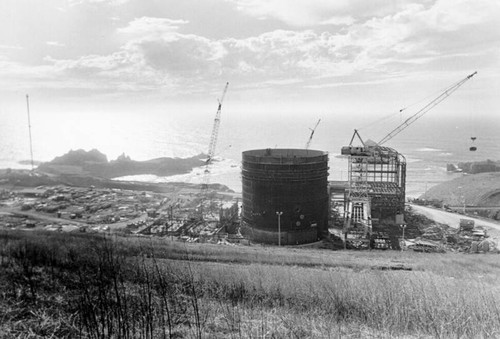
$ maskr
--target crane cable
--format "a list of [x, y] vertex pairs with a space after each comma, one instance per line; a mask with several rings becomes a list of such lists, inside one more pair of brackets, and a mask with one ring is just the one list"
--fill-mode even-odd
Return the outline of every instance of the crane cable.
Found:
[[[425, 101], [429, 98], [434, 96], [439, 93], [440, 94], [448, 91], [458, 84], [455, 84], [454, 84], [435, 91], [416, 101], [410, 104], [405, 106], [398, 110], [392, 113], [390, 113], [380, 118], [366, 124], [356, 129], [359, 131], [364, 130], [367, 128], [374, 126], [391, 119], [398, 115], [400, 115], [404, 112], [413, 107]], [[469, 76], [471, 77], [478, 72], [473, 73]], [[468, 80], [470, 77], [465, 78]]]
[[410, 125], [421, 117], [426, 113], [444, 100], [448, 97], [468, 80], [474, 76], [478, 72], [474, 72], [463, 79], [457, 83], [448, 87], [445, 91], [435, 98], [414, 114], [408, 118], [401, 124], [394, 129], [378, 142], [379, 146], [391, 139], [405, 129]]

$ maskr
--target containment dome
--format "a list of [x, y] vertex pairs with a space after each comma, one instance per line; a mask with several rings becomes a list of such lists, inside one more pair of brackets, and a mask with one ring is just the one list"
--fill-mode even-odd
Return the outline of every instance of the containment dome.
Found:
[[300, 149], [261, 149], [245, 151], [242, 155], [242, 193], [243, 197], [242, 216], [242, 232], [253, 241], [265, 243], [282, 244], [300, 244], [313, 242], [319, 239], [323, 232], [327, 230], [328, 216], [328, 154], [324, 151]]

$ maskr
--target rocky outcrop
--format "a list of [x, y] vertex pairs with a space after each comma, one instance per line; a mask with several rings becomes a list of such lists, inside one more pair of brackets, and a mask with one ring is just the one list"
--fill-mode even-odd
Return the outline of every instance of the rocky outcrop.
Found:
[[109, 161], [106, 156], [97, 150], [86, 151], [81, 149], [74, 151], [72, 150], [63, 156], [57, 157], [49, 162], [43, 163], [38, 166], [38, 171], [51, 174], [80, 175], [86, 175], [109, 179], [124, 176], [149, 174], [161, 176], [168, 176], [188, 173], [195, 167], [204, 166], [206, 155], [201, 154], [190, 158], [160, 158], [144, 161], [136, 161], [123, 154], [115, 160]]
[[454, 172], [462, 172], [470, 174], [474, 174], [490, 172], [500, 172], [500, 161], [494, 161], [487, 159], [489, 160], [477, 162], [468, 162], [458, 163], [457, 165], [451, 164], [447, 164], [447, 170]]

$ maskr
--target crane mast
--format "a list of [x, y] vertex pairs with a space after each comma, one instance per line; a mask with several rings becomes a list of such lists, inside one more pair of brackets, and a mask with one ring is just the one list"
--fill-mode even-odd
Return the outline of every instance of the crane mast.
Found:
[[223, 101], [228, 88], [229, 82], [227, 82], [225, 86], [221, 97], [218, 101], [218, 107], [214, 121], [208, 151], [208, 155], [205, 166], [203, 182], [201, 189], [201, 197], [199, 215], [200, 219], [203, 220], [204, 219], [203, 215], [204, 203], [207, 198], [208, 192], [208, 187], [210, 179], [210, 168], [214, 158], [220, 123], [221, 115], [221, 110]]
[[206, 164], [206, 168], [205, 172], [209, 171], [209, 166], [211, 165], [215, 152], [218, 135], [219, 128], [220, 124], [221, 112], [222, 105], [229, 83], [230, 82], [227, 82], [224, 89], [221, 97], [219, 100], [218, 108], [216, 114], [214, 121], [213, 127], [208, 150], [208, 158]]
[[221, 97], [218, 101], [218, 107], [214, 121], [208, 151], [208, 157], [206, 163], [204, 174], [204, 179], [202, 187], [202, 191], [203, 200], [207, 193], [210, 177], [210, 167], [213, 161], [214, 155], [215, 157], [215, 152], [219, 129], [221, 116], [221, 110], [223, 101], [228, 88], [229, 82], [227, 82], [225, 86]]
[[309, 149], [310, 144], [316, 129], [318, 126], [321, 120], [322, 119], [319, 119], [316, 124], [314, 128], [309, 130], [311, 130], [311, 133], [307, 142], [305, 146], [306, 151], [308, 149]]

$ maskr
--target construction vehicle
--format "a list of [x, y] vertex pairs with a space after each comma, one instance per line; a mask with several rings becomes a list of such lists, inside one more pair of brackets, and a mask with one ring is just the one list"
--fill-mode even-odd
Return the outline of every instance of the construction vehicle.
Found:
[[391, 248], [390, 239], [389, 235], [385, 232], [374, 232], [371, 237], [370, 242], [371, 240], [370, 247], [370, 248], [375, 249], [385, 250]]
[[470, 219], [460, 219], [459, 222], [459, 230], [462, 231], [471, 231], [474, 229], [475, 225], [475, 224], [474, 220]]
[[[384, 207], [389, 207], [396, 212], [394, 223], [399, 222], [404, 223], [403, 217], [405, 193], [406, 169], [406, 161], [404, 157], [393, 149], [382, 145], [400, 133], [449, 96], [467, 81], [473, 77], [478, 72], [474, 72], [448, 88], [382, 138], [379, 142], [364, 141], [356, 129], [348, 146], [341, 147], [341, 155], [348, 156], [348, 178], [349, 184], [345, 201], [344, 225], [343, 229], [346, 248], [350, 238], [356, 238], [359, 244], [359, 237], [366, 243], [380, 243], [374, 240], [372, 218], [373, 198], [376, 196], [379, 213], [375, 218], [379, 219], [389, 215], [380, 210]], [[380, 237], [380, 241], [389, 241], [387, 237]], [[363, 228], [362, 237], [358, 230]], [[354, 145], [355, 137], [359, 143]]]

